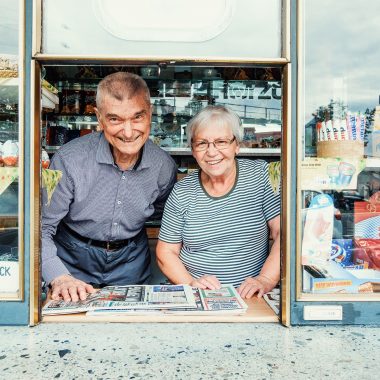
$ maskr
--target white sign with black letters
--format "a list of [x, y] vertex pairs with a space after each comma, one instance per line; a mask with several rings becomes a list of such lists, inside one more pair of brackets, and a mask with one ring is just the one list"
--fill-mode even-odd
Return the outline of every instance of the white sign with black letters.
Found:
[[0, 261], [0, 293], [9, 293], [18, 292], [19, 288], [19, 263], [12, 261]]

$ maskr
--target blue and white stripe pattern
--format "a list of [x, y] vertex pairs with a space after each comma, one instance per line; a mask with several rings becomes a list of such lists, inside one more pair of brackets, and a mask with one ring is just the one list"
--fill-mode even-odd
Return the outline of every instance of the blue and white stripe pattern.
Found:
[[361, 221], [355, 224], [355, 237], [358, 238], [362, 238], [379, 239], [380, 237], [380, 216], [375, 216]]
[[268, 255], [268, 248], [269, 230], [266, 222], [280, 214], [280, 195], [274, 193], [270, 184], [268, 172], [268, 165], [265, 161], [240, 159], [237, 162], [237, 177], [236, 182], [232, 190], [224, 196], [216, 198], [208, 195], [200, 184], [198, 170], [176, 184], [166, 204], [160, 232], [159, 239], [169, 243], [183, 243], [180, 254], [180, 258], [191, 275], [197, 277], [207, 274], [216, 275], [222, 283], [238, 286], [248, 277], [258, 275]]

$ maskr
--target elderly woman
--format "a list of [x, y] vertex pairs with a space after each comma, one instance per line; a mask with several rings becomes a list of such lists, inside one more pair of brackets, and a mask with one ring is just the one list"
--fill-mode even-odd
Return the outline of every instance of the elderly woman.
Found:
[[[267, 162], [260, 160], [236, 159], [242, 135], [240, 118], [232, 111], [222, 106], [208, 106], [197, 114], [188, 124], [188, 138], [191, 143], [192, 153], [200, 168], [176, 184], [166, 203], [157, 248], [157, 258], [159, 267], [172, 283], [183, 283], [204, 289], [217, 289], [223, 284], [233, 284], [243, 298], [250, 298], [257, 292], [259, 297], [274, 288], [280, 277], [280, 196], [273, 191], [269, 179]], [[269, 252], [269, 236], [273, 237], [273, 243]]]

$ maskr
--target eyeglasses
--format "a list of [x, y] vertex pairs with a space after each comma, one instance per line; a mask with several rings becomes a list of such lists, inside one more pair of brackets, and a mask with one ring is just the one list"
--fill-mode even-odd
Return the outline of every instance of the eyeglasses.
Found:
[[219, 150], [223, 150], [228, 148], [236, 139], [234, 136], [232, 139], [217, 139], [213, 141], [201, 140], [194, 141], [192, 142], [192, 146], [193, 150], [198, 152], [207, 150], [208, 149], [210, 144], [214, 145], [215, 149]]

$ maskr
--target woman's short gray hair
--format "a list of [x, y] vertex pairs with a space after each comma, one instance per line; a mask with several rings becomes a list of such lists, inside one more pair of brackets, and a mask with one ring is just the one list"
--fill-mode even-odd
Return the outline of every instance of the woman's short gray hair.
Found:
[[243, 132], [242, 125], [241, 121], [239, 117], [236, 113], [225, 106], [219, 105], [209, 105], [196, 114], [189, 122], [187, 126], [187, 136], [188, 144], [190, 145], [195, 135], [198, 128], [202, 127], [207, 126], [210, 121], [214, 120], [213, 127], [226, 126], [230, 128], [233, 135], [236, 139], [237, 143], [241, 142], [243, 138]]
[[126, 72], [117, 72], [107, 76], [100, 81], [97, 88], [96, 101], [97, 108], [100, 109], [105, 95], [109, 95], [120, 101], [121, 101], [125, 98], [130, 98], [141, 94], [144, 98], [147, 104], [150, 105], [150, 94], [149, 89], [145, 81], [139, 76], [135, 74]]

